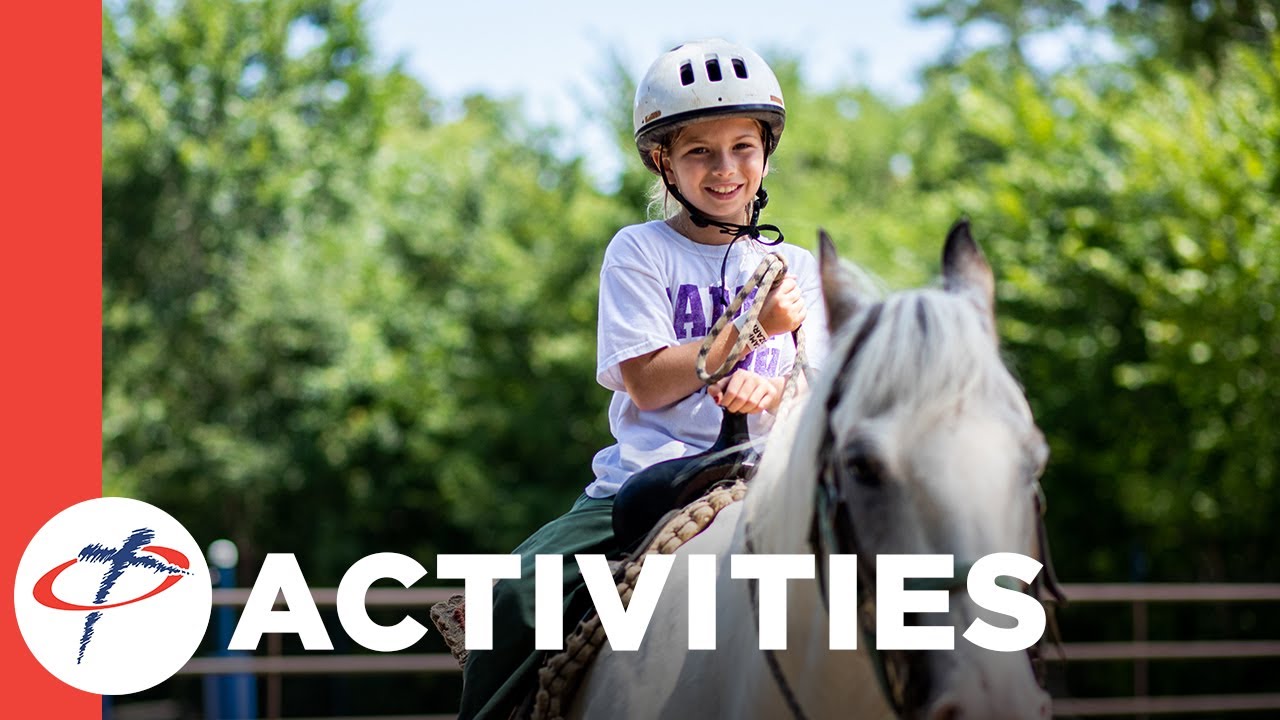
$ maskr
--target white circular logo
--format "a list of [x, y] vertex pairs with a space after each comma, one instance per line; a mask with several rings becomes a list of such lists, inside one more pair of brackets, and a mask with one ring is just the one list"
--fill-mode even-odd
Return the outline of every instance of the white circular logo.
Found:
[[118, 695], [144, 691], [168, 679], [191, 659], [205, 634], [212, 606], [212, 588], [208, 568], [197, 543], [187, 530], [169, 514], [150, 504], [128, 498], [106, 497], [86, 501], [65, 509], [45, 524], [29, 543], [19, 564], [14, 592], [15, 613], [24, 641], [41, 664], [62, 681], [81, 690], [102, 695]]

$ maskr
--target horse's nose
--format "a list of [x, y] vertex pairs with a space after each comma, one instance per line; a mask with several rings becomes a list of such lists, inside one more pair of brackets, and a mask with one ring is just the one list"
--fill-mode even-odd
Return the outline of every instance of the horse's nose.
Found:
[[929, 720], [960, 720], [963, 716], [959, 703], [955, 700], [950, 698], [945, 698], [934, 706], [929, 713]]
[[1050, 696], [1042, 691], [1037, 691], [1034, 696], [1026, 698], [1023, 702], [1012, 702], [995, 697], [967, 698], [955, 693], [948, 693], [938, 698], [925, 716], [930, 720], [1049, 720], [1052, 714]]

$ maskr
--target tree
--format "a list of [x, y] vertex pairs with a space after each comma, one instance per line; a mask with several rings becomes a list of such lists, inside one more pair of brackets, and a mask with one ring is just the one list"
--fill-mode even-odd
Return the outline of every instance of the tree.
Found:
[[1280, 11], [1280, 1], [1269, 0], [1114, 0], [1107, 5], [1105, 20], [1118, 36], [1132, 43], [1142, 56], [1166, 60], [1186, 69], [1203, 65], [1217, 72], [1227, 60], [1234, 46], [1241, 45], [1265, 51], [1275, 35]]
[[[1082, 70], [1057, 77], [1046, 94], [1026, 75], [1010, 83], [982, 82], [989, 71], [978, 58], [964, 73], [977, 81], [955, 94], [952, 136], [933, 145], [984, 148], [978, 155], [958, 153], [937, 174], [957, 178], [937, 191], [973, 214], [979, 234], [987, 227], [990, 249], [1001, 274], [1002, 335], [1054, 446], [1053, 469], [1046, 481], [1051, 491], [1066, 487], [1051, 519], [1060, 535], [1088, 526], [1098, 530], [1091, 552], [1063, 563], [1072, 575], [1127, 579], [1135, 550], [1143, 552], [1150, 576], [1168, 580], [1273, 577], [1278, 570], [1268, 552], [1270, 517], [1277, 511], [1272, 491], [1280, 448], [1267, 429], [1275, 423], [1275, 383], [1280, 338], [1275, 319], [1276, 273], [1263, 258], [1280, 256], [1274, 199], [1278, 184], [1272, 142], [1277, 123], [1276, 57], [1238, 49], [1230, 57], [1217, 84], [1167, 68], [1152, 80]], [[1112, 533], [1113, 544], [1095, 543], [1102, 533]]]
[[[1104, 4], [1076, 0], [1037, 0], [1028, 3], [1003, 0], [935, 0], [916, 6], [914, 17], [927, 21], [948, 21], [954, 32], [951, 46], [939, 66], [953, 67], [975, 51], [990, 52], [1010, 67], [1027, 69], [1027, 42], [1035, 37], [1067, 29], [1079, 31], [1093, 42], [1117, 41], [1131, 59], [1155, 62], [1150, 71], [1156, 73], [1162, 69], [1160, 63], [1170, 63], [1187, 70], [1201, 65], [1216, 73], [1234, 45], [1242, 45], [1265, 51], [1275, 33], [1280, 12], [1280, 0], [1108, 0]], [[971, 30], [993, 28], [999, 40], [985, 48], [965, 43]]]
[[217, 3], [194, 0], [161, 13], [145, 2], [108, 10], [104, 32], [104, 483], [109, 492], [145, 497], [177, 513], [199, 539], [229, 536], [240, 545], [246, 568], [272, 548], [306, 549], [301, 561], [312, 582], [333, 584], [354, 560], [376, 550], [396, 550], [428, 557], [447, 549], [506, 551], [538, 523], [563, 510], [588, 479], [589, 455], [604, 442], [601, 389], [593, 385], [595, 274], [605, 235], [619, 223], [618, 208], [588, 185], [579, 162], [556, 158], [549, 133], [525, 127], [514, 108], [473, 97], [459, 120], [438, 122], [428, 93], [397, 70], [373, 71], [355, 2]]
[[245, 309], [243, 292], [277, 247], [304, 245], [320, 231], [349, 222], [361, 199], [351, 190], [367, 184], [367, 169], [361, 159], [374, 146], [383, 116], [354, 2], [217, 3], [193, 0], [163, 11], [144, 1], [107, 7], [104, 16], [103, 79], [104, 385], [104, 488], [109, 492], [141, 495], [175, 509], [210, 508], [217, 512], [192, 518], [198, 539], [217, 528], [239, 542], [251, 560], [259, 546], [254, 530], [269, 524], [266, 487], [289, 482], [289, 447], [265, 440], [276, 427], [267, 409], [295, 407], [299, 398], [274, 382], [330, 355], [333, 343], [313, 342], [301, 308], [280, 307], [280, 321], [269, 328], [236, 324]]
[[945, 20], [954, 31], [951, 45], [944, 55], [943, 61], [948, 64], [957, 62], [973, 49], [966, 46], [965, 33], [976, 26], [985, 25], [995, 28], [999, 37], [998, 54], [1014, 68], [1024, 69], [1028, 67], [1026, 43], [1031, 36], [1057, 29], [1071, 22], [1081, 20], [1086, 14], [1083, 4], [1077, 0], [1033, 0], [1029, 2], [1018, 0], [934, 0], [916, 6], [913, 14], [916, 19], [926, 21]]

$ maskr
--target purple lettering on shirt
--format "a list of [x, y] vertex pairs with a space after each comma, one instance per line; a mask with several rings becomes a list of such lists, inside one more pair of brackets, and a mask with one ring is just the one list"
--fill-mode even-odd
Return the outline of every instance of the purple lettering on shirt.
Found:
[[729, 303], [729, 300], [724, 288], [720, 286], [713, 286], [708, 289], [712, 307], [712, 313], [708, 324], [713, 325], [717, 321], [724, 312]]
[[778, 367], [778, 362], [781, 352], [779, 348], [766, 346], [759, 349], [754, 353], [756, 357], [755, 372], [760, 375], [766, 377], [773, 377], [777, 375]]
[[677, 298], [674, 305], [674, 329], [677, 340], [689, 337], [702, 337], [706, 335], [707, 331], [706, 317], [704, 312], [699, 288], [695, 285], [689, 284], [681, 284], [678, 289]]

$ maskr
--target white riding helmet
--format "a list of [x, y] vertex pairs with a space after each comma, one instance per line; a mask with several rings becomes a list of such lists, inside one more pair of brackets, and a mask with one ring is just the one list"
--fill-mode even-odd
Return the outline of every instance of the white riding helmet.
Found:
[[644, 164], [651, 172], [658, 173], [650, 154], [672, 130], [711, 117], [750, 117], [762, 121], [770, 131], [766, 157], [776, 148], [785, 124], [785, 107], [778, 79], [761, 57], [749, 49], [720, 39], [711, 39], [681, 44], [659, 57], [651, 66], [637, 88], [633, 116], [636, 145]]

